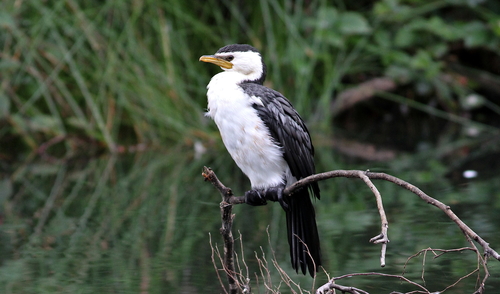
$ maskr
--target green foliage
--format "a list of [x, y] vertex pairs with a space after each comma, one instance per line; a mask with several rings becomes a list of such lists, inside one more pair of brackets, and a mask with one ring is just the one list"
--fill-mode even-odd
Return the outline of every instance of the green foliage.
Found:
[[[494, 1], [428, 0], [336, 1], [215, 1], [194, 2], [181, 0], [163, 1], [5, 1], [0, 2], [0, 183], [1, 248], [0, 291], [7, 293], [139, 293], [145, 283], [153, 293], [166, 289], [182, 291], [187, 279], [207, 293], [219, 291], [208, 252], [207, 231], [217, 232], [219, 198], [202, 198], [215, 193], [208, 184], [196, 184], [202, 165], [211, 165], [223, 181], [240, 193], [249, 187], [223, 148], [214, 125], [202, 116], [206, 105], [206, 85], [218, 68], [197, 62], [200, 55], [212, 53], [228, 43], [249, 43], [261, 50], [268, 65], [268, 85], [285, 94], [307, 121], [316, 146], [318, 171], [346, 166], [332, 152], [328, 141], [343, 125], [333, 128], [331, 106], [338, 93], [375, 77], [390, 77], [399, 84], [394, 93], [380, 93], [378, 97], [452, 123], [457, 129], [442, 137], [436, 148], [427, 147], [376, 167], [433, 191], [447, 191], [446, 199], [456, 203], [477, 201], [477, 194], [487, 194], [498, 209], [500, 204], [497, 186], [470, 185], [465, 194], [450, 187], [444, 176], [462, 160], [442, 160], [450, 151], [483, 146], [484, 138], [467, 136], [467, 130], [498, 135], [498, 126], [469, 115], [471, 111], [486, 110], [500, 115], [500, 108], [484, 85], [499, 83], [499, 73], [486, 61], [476, 68], [458, 57], [460, 52], [492, 55], [500, 55], [500, 6]], [[365, 187], [350, 181], [322, 182], [323, 197], [317, 211], [322, 234], [337, 237], [322, 244], [331, 269], [357, 269], [343, 252], [358, 256], [370, 269], [375, 264], [374, 253], [365, 259], [366, 248], [359, 245], [361, 231], [372, 233], [377, 212], [366, 200], [370, 192]], [[266, 225], [280, 226], [281, 208], [268, 206], [257, 211], [240, 210], [240, 228], [251, 245], [267, 244]], [[428, 219], [417, 201], [390, 184], [380, 183], [386, 202], [396, 212], [405, 209], [420, 212], [419, 219]], [[416, 221], [402, 211], [403, 221], [390, 224], [405, 253], [420, 249], [406, 228]], [[138, 151], [155, 148], [156, 154], [145, 153], [118, 159], [106, 156], [83, 162], [78, 155], [91, 156], [108, 152]], [[275, 230], [271, 242], [275, 248], [286, 243], [285, 231]], [[195, 149], [201, 145], [209, 148], [207, 153]], [[287, 252], [276, 252], [285, 261]], [[244, 224], [251, 221], [259, 231]], [[42, 153], [42, 162], [32, 160]], [[487, 146], [499, 145], [491, 139]], [[452, 241], [461, 237], [458, 231]]]
[[484, 48], [498, 54], [500, 38], [499, 18], [494, 3], [472, 4], [466, 1], [408, 1], [386, 0], [377, 2], [371, 7], [355, 10], [321, 1], [307, 4], [266, 0], [258, 4], [226, 2], [222, 5], [212, 0], [200, 5], [191, 5], [184, 1], [147, 1], [127, 4], [111, 1], [104, 3], [69, 1], [45, 2], [26, 2], [4, 1], [1, 5], [0, 23], [5, 32], [0, 38], [3, 50], [0, 67], [3, 78], [0, 107], [3, 129], [1, 138], [20, 138], [29, 149], [35, 149], [53, 137], [62, 136], [66, 138], [65, 152], [72, 152], [71, 137], [82, 136], [116, 151], [118, 145], [143, 144], [158, 146], [175, 143], [188, 144], [213, 135], [205, 129], [201, 116], [205, 101], [204, 86], [216, 69], [199, 64], [197, 60], [201, 54], [211, 53], [226, 43], [241, 42], [251, 43], [263, 51], [270, 68], [269, 83], [290, 97], [300, 112], [321, 124], [321, 131], [328, 131], [330, 115], [329, 106], [336, 93], [350, 84], [361, 82], [359, 74], [392, 77], [404, 83], [428, 84], [426, 92], [436, 91], [438, 97], [450, 105], [452, 99], [474, 92], [473, 84], [462, 84], [444, 77], [450, 70], [446, 60], [451, 56], [454, 43], [461, 42], [467, 48]]

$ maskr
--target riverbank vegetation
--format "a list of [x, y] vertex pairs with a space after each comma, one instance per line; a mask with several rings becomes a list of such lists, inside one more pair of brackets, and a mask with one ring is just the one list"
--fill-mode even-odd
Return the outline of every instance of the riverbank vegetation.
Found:
[[[498, 244], [494, 228], [499, 215], [485, 210], [500, 207], [497, 181], [500, 153], [500, 4], [495, 1], [444, 0], [320, 1], [152, 1], [37, 1], [9, 0], [0, 2], [0, 241], [0, 287], [4, 293], [64, 293], [155, 292], [210, 289], [219, 291], [211, 263], [207, 232], [219, 232], [218, 196], [200, 177], [202, 166], [211, 166], [222, 180], [241, 194], [249, 185], [225, 151], [214, 123], [202, 116], [206, 106], [206, 84], [219, 69], [202, 65], [197, 58], [230, 43], [249, 43], [261, 50], [268, 67], [267, 85], [285, 94], [306, 120], [315, 144], [318, 171], [347, 168], [387, 171], [416, 185], [466, 214], [468, 207], [477, 205], [485, 218], [470, 217], [486, 239]], [[329, 270], [357, 271], [358, 266], [377, 264], [377, 248], [368, 258], [350, 259], [349, 252], [366, 253], [360, 234], [373, 235], [375, 210], [358, 184], [346, 181], [321, 183], [324, 196], [317, 208], [319, 230], [330, 239], [322, 244]], [[420, 229], [430, 234], [423, 241], [407, 234], [407, 225], [417, 226], [430, 218], [419, 204], [381, 183], [387, 209], [402, 220], [392, 224], [392, 243], [411, 255], [439, 235], [452, 234], [440, 244], [448, 246], [461, 238], [460, 231], [454, 236], [440, 217], [432, 218], [437, 224]], [[284, 226], [280, 207], [271, 205], [250, 211], [238, 207], [239, 218], [254, 222], [256, 228], [240, 225], [250, 257], [254, 249], [269, 243], [265, 228]], [[269, 242], [278, 249], [282, 235], [272, 228]], [[437, 273], [447, 264], [425, 269]], [[276, 255], [287, 263], [285, 253]]]

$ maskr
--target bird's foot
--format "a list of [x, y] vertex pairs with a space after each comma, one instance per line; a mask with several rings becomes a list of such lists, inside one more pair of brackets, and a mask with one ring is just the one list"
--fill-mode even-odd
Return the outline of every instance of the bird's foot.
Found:
[[266, 199], [277, 202], [279, 202], [282, 207], [285, 211], [288, 211], [288, 205], [285, 201], [284, 197], [283, 196], [283, 192], [285, 188], [285, 185], [282, 185], [278, 186], [266, 189]]
[[254, 206], [259, 206], [266, 205], [267, 203], [266, 198], [260, 194], [258, 190], [248, 190], [250, 191], [245, 192], [245, 203]]
[[265, 189], [251, 190], [245, 192], [245, 203], [253, 206], [257, 206], [266, 205], [268, 200], [281, 203], [280, 204], [284, 210], [288, 210], [288, 205], [285, 200], [285, 197], [283, 197], [283, 192], [285, 188], [285, 184]]

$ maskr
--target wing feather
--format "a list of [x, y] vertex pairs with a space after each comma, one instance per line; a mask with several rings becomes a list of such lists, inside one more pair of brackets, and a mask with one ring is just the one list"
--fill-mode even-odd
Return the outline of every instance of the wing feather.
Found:
[[[308, 130], [304, 122], [288, 100], [278, 92], [258, 84], [252, 83], [239, 84], [247, 94], [254, 97], [252, 105], [268, 129], [271, 136], [276, 144], [282, 147], [284, 158], [288, 165], [293, 176], [297, 179], [307, 177], [315, 172], [314, 159], [314, 150]], [[288, 210], [286, 210], [287, 230], [292, 266], [298, 273], [299, 269], [305, 274], [307, 269], [313, 277], [321, 264], [321, 254], [319, 237], [315, 219], [315, 212], [311, 200], [309, 190], [319, 199], [319, 188], [317, 183], [313, 183], [306, 189], [301, 189], [288, 199]]]
[[[240, 85], [246, 93], [259, 99], [263, 103], [253, 103], [253, 108], [257, 110], [258, 114], [268, 129], [275, 143], [283, 148], [283, 155], [290, 168], [292, 175], [298, 180], [314, 174], [315, 170], [314, 159], [314, 150], [308, 129], [301, 117], [293, 107], [289, 100], [280, 93], [264, 86], [253, 83], [244, 83]], [[319, 199], [319, 189], [317, 183], [314, 183], [309, 186], [315, 196]]]

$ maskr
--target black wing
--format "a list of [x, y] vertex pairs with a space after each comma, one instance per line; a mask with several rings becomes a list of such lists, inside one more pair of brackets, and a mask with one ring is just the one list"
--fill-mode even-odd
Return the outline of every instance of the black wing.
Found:
[[[262, 101], [262, 105], [254, 102], [253, 106], [257, 111], [259, 116], [263, 121], [269, 130], [276, 144], [282, 147], [284, 152], [284, 158], [290, 168], [292, 175], [299, 180], [315, 173], [314, 156], [314, 148], [312, 144], [309, 132], [304, 122], [292, 105], [281, 93], [258, 84], [252, 83], [244, 83], [240, 85], [248, 95], [258, 97]], [[318, 183], [314, 183], [309, 186], [317, 198], [320, 198]]]
[[[284, 157], [290, 168], [292, 175], [298, 179], [306, 177], [315, 172], [314, 159], [314, 150], [308, 130], [302, 119], [287, 99], [278, 92], [258, 84], [245, 83], [240, 85], [248, 95], [260, 98], [262, 105], [256, 102], [252, 105], [269, 130], [276, 144], [282, 147], [284, 152]], [[292, 267], [298, 272], [300, 268], [304, 275], [308, 269], [312, 277], [321, 265], [321, 254], [319, 237], [315, 219], [315, 212], [310, 198], [308, 189], [300, 189], [294, 193], [294, 197], [287, 199], [288, 208], [286, 214], [288, 237]], [[318, 183], [313, 183], [308, 187], [319, 200], [320, 197]]]

